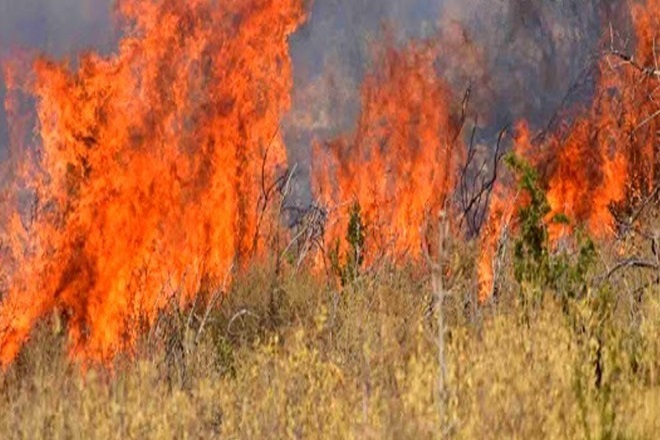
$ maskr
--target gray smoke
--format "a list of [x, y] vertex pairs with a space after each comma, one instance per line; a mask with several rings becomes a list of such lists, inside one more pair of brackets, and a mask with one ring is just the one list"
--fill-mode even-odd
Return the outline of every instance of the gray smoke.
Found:
[[305, 205], [312, 200], [308, 190], [310, 177], [311, 146], [314, 140], [328, 140], [353, 128], [360, 110], [360, 84], [371, 63], [374, 50], [383, 39], [384, 34], [402, 44], [412, 38], [429, 38], [436, 32], [437, 19], [440, 14], [441, 2], [437, 0], [315, 0], [308, 22], [291, 39], [291, 49], [294, 65], [294, 79], [293, 108], [285, 121], [284, 128], [290, 163], [297, 165], [299, 198], [296, 203]]
[[502, 127], [523, 118], [537, 128], [546, 125], [558, 111], [580, 101], [586, 102], [591, 94], [593, 80], [591, 67], [598, 54], [599, 44], [609, 24], [620, 30], [625, 28], [625, 5], [616, 0], [316, 0], [309, 22], [300, 30], [291, 43], [295, 69], [294, 107], [285, 124], [290, 160], [300, 166], [300, 203], [308, 203], [312, 198], [304, 188], [309, 188], [311, 147], [314, 140], [323, 141], [350, 131], [360, 110], [359, 86], [372, 61], [372, 48], [383, 40], [385, 34], [394, 32], [397, 44], [404, 44], [411, 38], [436, 38], [446, 48], [439, 62], [439, 71], [450, 83], [459, 99], [470, 83], [473, 87], [472, 106], [480, 122], [479, 135], [483, 142], [490, 142]]
[[[440, 38], [448, 46], [439, 63], [439, 68], [460, 97], [469, 83], [473, 84], [473, 108], [478, 110], [482, 136], [486, 139], [504, 125], [524, 117], [536, 126], [544, 125], [563, 104], [570, 89], [582, 79], [584, 84], [571, 95], [573, 101], [587, 100], [590, 94], [588, 68], [598, 50], [598, 44], [608, 24], [614, 19], [614, 28], [625, 29], [624, 3], [617, 0], [314, 0], [308, 22], [291, 38], [291, 51], [294, 63], [294, 83], [293, 108], [283, 124], [291, 162], [298, 165], [301, 203], [309, 203], [309, 169], [312, 140], [324, 141], [352, 130], [360, 109], [360, 83], [372, 64], [372, 55], [386, 35], [401, 45], [414, 38]], [[6, 55], [15, 47], [34, 49], [58, 57], [72, 57], [82, 49], [93, 48], [106, 52], [112, 49], [118, 35], [113, 26], [113, 0], [0, 0], [0, 56]], [[0, 113], [0, 159], [6, 144], [6, 120]], [[0, 83], [0, 99], [4, 99], [3, 87]]]
[[113, 26], [112, 2], [108, 0], [0, 0], [0, 50], [6, 51], [16, 47], [35, 49], [57, 57], [75, 54], [84, 49], [92, 48], [105, 51], [111, 48], [115, 34]]
[[586, 100], [590, 95], [592, 82], [591, 69], [601, 50], [601, 43], [609, 25], [621, 32], [627, 27], [624, 2], [614, 0], [446, 0], [442, 16], [442, 23], [460, 23], [467, 37], [486, 52], [480, 65], [468, 72], [463, 71], [460, 57], [453, 59], [445, 66], [446, 70], [473, 80], [477, 97], [477, 107], [481, 109], [488, 128], [497, 130], [501, 126], [523, 118], [535, 126], [546, 124], [556, 111], [573, 103]]

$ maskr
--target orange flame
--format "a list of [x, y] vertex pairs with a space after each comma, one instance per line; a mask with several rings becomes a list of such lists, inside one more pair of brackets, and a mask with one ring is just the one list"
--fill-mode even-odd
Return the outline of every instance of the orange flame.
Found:
[[198, 291], [215, 286], [225, 278], [233, 264], [243, 262], [254, 250], [258, 229], [256, 220], [263, 179], [270, 182], [286, 157], [278, 129], [281, 116], [289, 108], [292, 76], [287, 39], [304, 18], [303, 0], [233, 0], [222, 2], [203, 0], [122, 0], [117, 7], [128, 24], [116, 55], [107, 58], [91, 53], [84, 56], [76, 70], [41, 58], [33, 64], [34, 81], [30, 89], [37, 102], [39, 172], [23, 175], [26, 189], [34, 196], [30, 225], [24, 225], [18, 207], [10, 217], [7, 234], [11, 257], [9, 289], [0, 303], [0, 365], [13, 361], [38, 319], [58, 309], [67, 317], [72, 356], [90, 361], [108, 362], [117, 352], [134, 348], [140, 323], [152, 324], [159, 313], [173, 300], [185, 306]]
[[362, 108], [355, 132], [330, 142], [325, 151], [322, 146], [316, 145], [314, 163], [314, 190], [319, 199], [337, 208], [342, 215], [329, 225], [326, 238], [344, 245], [346, 204], [359, 203], [367, 228], [366, 261], [373, 259], [378, 252], [386, 251], [396, 256], [417, 252], [421, 242], [422, 227], [427, 213], [438, 215], [454, 185], [457, 168], [462, 151], [458, 124], [452, 117], [451, 94], [447, 86], [438, 75], [435, 65], [439, 52], [431, 44], [416, 44], [404, 50], [393, 49], [391, 45], [382, 53], [375, 69], [366, 78], [362, 87]]
[[[522, 134], [516, 144], [518, 153], [539, 170], [551, 210], [547, 218], [548, 229], [551, 242], [555, 243], [572, 232], [576, 226], [584, 227], [593, 237], [603, 239], [616, 234], [616, 223], [613, 210], [646, 196], [658, 182], [658, 133], [660, 129], [659, 81], [655, 45], [660, 33], [660, 0], [649, 0], [644, 3], [631, 4], [632, 15], [637, 37], [637, 49], [632, 59], [617, 52], [609, 53], [600, 63], [595, 97], [584, 115], [568, 126], [564, 125], [538, 145], [533, 146], [526, 125], [521, 125]], [[491, 207], [490, 223], [482, 235], [482, 253], [480, 265], [480, 297], [482, 301], [488, 298], [493, 286], [492, 264], [494, 237], [501, 234], [502, 217], [498, 210], [499, 205], [496, 201]], [[550, 222], [557, 214], [565, 214], [572, 222], [568, 225]]]

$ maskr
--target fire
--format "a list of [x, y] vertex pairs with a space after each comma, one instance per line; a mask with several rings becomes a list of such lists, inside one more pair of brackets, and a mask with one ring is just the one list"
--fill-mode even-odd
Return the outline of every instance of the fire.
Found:
[[444, 207], [454, 185], [462, 149], [458, 123], [452, 112], [452, 94], [443, 80], [438, 75], [435, 65], [440, 52], [433, 45], [420, 43], [401, 50], [389, 46], [381, 53], [374, 69], [365, 79], [361, 90], [362, 108], [355, 132], [332, 141], [326, 146], [316, 145], [314, 161], [314, 189], [318, 198], [337, 210], [326, 232], [326, 239], [331, 243], [346, 244], [344, 240], [348, 209], [357, 201], [366, 224], [365, 258], [368, 262], [384, 251], [396, 256], [415, 254], [420, 247], [422, 230], [428, 214], [437, 216]]
[[[593, 238], [604, 239], [614, 236], [616, 232], [615, 212], [628, 209], [631, 205], [650, 194], [658, 183], [658, 134], [660, 130], [659, 75], [655, 46], [660, 27], [660, 0], [650, 0], [631, 5], [638, 46], [632, 57], [611, 49], [600, 62], [595, 96], [590, 106], [569, 125], [563, 124], [541, 142], [533, 143], [528, 128], [521, 123], [520, 134], [514, 149], [540, 172], [541, 184], [545, 191], [551, 210], [546, 219], [551, 244], [573, 233], [576, 226], [584, 227]], [[490, 221], [482, 235], [482, 252], [480, 264], [480, 297], [482, 301], [488, 298], [493, 288], [492, 258], [496, 237], [502, 233], [501, 225], [511, 220], [502, 216], [499, 200], [495, 200], [491, 207]], [[559, 214], [565, 214], [571, 222], [567, 225], [551, 221]], [[507, 189], [508, 198], [513, 190]]]
[[[207, 0], [123, 0], [117, 4], [126, 28], [116, 54], [106, 58], [90, 52], [81, 58], [75, 71], [64, 64], [38, 58], [25, 76], [25, 87], [36, 101], [37, 139], [31, 147], [36, 164], [23, 167], [14, 190], [31, 193], [29, 220], [25, 222], [25, 206], [17, 206], [4, 226], [10, 262], [3, 267], [9, 286], [0, 303], [0, 364], [9, 364], [16, 356], [39, 318], [58, 310], [66, 317], [72, 356], [95, 362], [107, 362], [118, 352], [134, 348], [140, 323], [152, 324], [158, 314], [173, 301], [185, 306], [197, 292], [217, 287], [232, 268], [260, 250], [258, 215], [264, 182], [272, 182], [286, 158], [278, 123], [289, 106], [292, 76], [287, 40], [304, 18], [303, 0], [232, 0], [226, 3]], [[16, 86], [10, 81], [7, 106], [11, 106]]]
[[[133, 350], [140, 332], [173, 302], [185, 307], [198, 293], [216, 289], [232, 270], [265, 250], [260, 217], [267, 187], [286, 165], [286, 151], [278, 126], [291, 105], [292, 67], [287, 40], [305, 18], [304, 0], [119, 0], [117, 7], [126, 29], [115, 55], [106, 57], [90, 52], [79, 59], [77, 68], [40, 57], [26, 66], [21, 58], [1, 63], [8, 90], [4, 106], [10, 119], [10, 172], [0, 170], [0, 180], [11, 180], [10, 190], [0, 193], [0, 365], [7, 365], [16, 357], [38, 320], [57, 312], [66, 318], [72, 357], [94, 362], [108, 362], [119, 352]], [[452, 214], [452, 197], [465, 156], [462, 110], [449, 84], [439, 73], [444, 59], [450, 59], [456, 41], [439, 39], [397, 47], [391, 42], [380, 52], [361, 89], [362, 109], [354, 131], [314, 147], [313, 194], [332, 209], [325, 240], [345, 246], [346, 212], [357, 202], [366, 225], [366, 262], [372, 262], [381, 255], [415, 257], [426, 232], [422, 226], [445, 210]], [[551, 242], [556, 243], [580, 226], [602, 240], [616, 233], [616, 214], [650, 193], [658, 182], [659, 81], [655, 45], [660, 27], [660, 0], [630, 3], [637, 44], [633, 58], [613, 50], [600, 61], [594, 98], [578, 117], [535, 139], [525, 120], [519, 122], [512, 149], [538, 170], [550, 207], [547, 222]], [[493, 293], [495, 252], [504, 230], [515, 229], [515, 211], [527, 201], [518, 192], [513, 178], [496, 183], [481, 238], [482, 252], [478, 266], [480, 299], [484, 301]], [[470, 46], [465, 62], [476, 65], [479, 51]], [[550, 221], [560, 213], [572, 220], [566, 225]], [[35, 115], [26, 113], [25, 100], [35, 101]], [[467, 38], [457, 38], [460, 44], [473, 45]]]

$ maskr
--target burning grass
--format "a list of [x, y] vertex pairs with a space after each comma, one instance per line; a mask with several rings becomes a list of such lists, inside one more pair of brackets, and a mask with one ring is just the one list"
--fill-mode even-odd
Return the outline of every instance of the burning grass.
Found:
[[[521, 120], [515, 130], [502, 130], [490, 158], [476, 142], [468, 91], [461, 102], [442, 76], [442, 39], [382, 49], [361, 87], [362, 113], [354, 131], [315, 148], [312, 192], [327, 207], [301, 212], [292, 228], [281, 226], [293, 177], [285, 169], [285, 147], [278, 128], [291, 100], [292, 74], [286, 39], [305, 18], [303, 1], [237, 0], [229, 3], [125, 0], [118, 7], [129, 25], [117, 53], [109, 57], [87, 54], [76, 69], [41, 58], [32, 63], [4, 63], [12, 154], [0, 218], [0, 366], [0, 430], [14, 437], [367, 437], [417, 438], [548, 437], [652, 438], [660, 427], [659, 379], [660, 273], [658, 222], [658, 73], [655, 46], [660, 10], [657, 0], [630, 3], [638, 47], [632, 56], [617, 50], [613, 38], [596, 67], [594, 100], [539, 135]], [[25, 97], [36, 100], [37, 137], [27, 136], [30, 117], [22, 116]]]

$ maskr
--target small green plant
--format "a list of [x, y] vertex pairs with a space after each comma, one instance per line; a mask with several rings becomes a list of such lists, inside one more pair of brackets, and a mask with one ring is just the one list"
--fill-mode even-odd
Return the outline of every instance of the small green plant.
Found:
[[516, 172], [521, 190], [527, 198], [527, 202], [517, 213], [518, 233], [514, 243], [514, 276], [520, 287], [520, 294], [526, 321], [529, 322], [530, 305], [535, 310], [540, 307], [544, 292], [553, 292], [561, 305], [564, 317], [576, 340], [576, 346], [580, 353], [573, 372], [573, 390], [580, 413], [579, 417], [586, 438], [592, 438], [592, 431], [589, 425], [589, 415], [595, 408], [599, 427], [600, 438], [609, 439], [616, 437], [617, 431], [615, 379], [626, 357], [618, 347], [625, 343], [617, 340], [623, 337], [617, 332], [614, 317], [616, 297], [609, 285], [595, 287], [591, 285], [589, 275], [596, 263], [596, 249], [592, 240], [580, 230], [574, 233], [573, 252], [553, 250], [548, 227], [553, 224], [569, 224], [571, 219], [562, 214], [549, 218], [552, 211], [544, 191], [540, 186], [537, 172], [527, 163], [514, 155], [509, 155], [506, 159], [507, 164]]
[[549, 219], [551, 209], [544, 190], [540, 187], [538, 174], [534, 168], [522, 159], [511, 153], [505, 161], [517, 175], [521, 191], [527, 196], [527, 203], [517, 212], [517, 222], [519, 226], [519, 232], [514, 242], [514, 275], [521, 288], [523, 302], [532, 302], [537, 303], [542, 299], [544, 290], [553, 290], [563, 297], [575, 298], [584, 293], [587, 287], [587, 276], [595, 260], [595, 247], [592, 241], [586, 234], [576, 233], [576, 256], [571, 256], [566, 251], [554, 252], [551, 246], [548, 227], [553, 224], [570, 224], [569, 218], [563, 214], [558, 214]]
[[221, 334], [219, 335], [214, 335], [215, 361], [215, 367], [222, 373], [235, 377], [236, 373], [236, 365], [234, 347], [226, 336]]
[[329, 256], [332, 268], [335, 273], [340, 279], [343, 287], [355, 281], [359, 277], [361, 269], [364, 263], [364, 253], [365, 247], [366, 228], [359, 203], [355, 202], [351, 207], [349, 216], [349, 220], [346, 237], [348, 248], [343, 258], [340, 255], [340, 242], [336, 241], [333, 248], [330, 252]]

